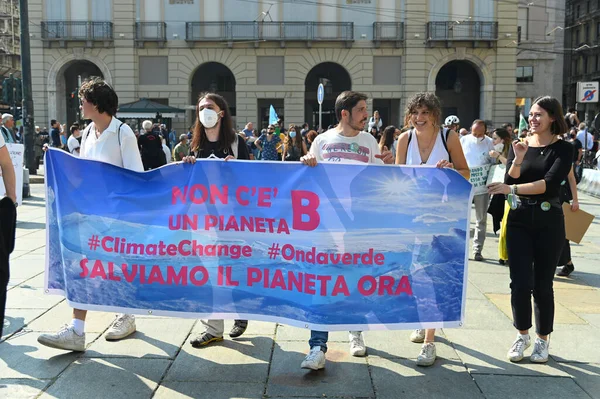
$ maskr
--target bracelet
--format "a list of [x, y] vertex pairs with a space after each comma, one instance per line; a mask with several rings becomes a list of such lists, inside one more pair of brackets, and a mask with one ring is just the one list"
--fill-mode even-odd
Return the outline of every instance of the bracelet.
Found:
[[511, 187], [511, 191], [513, 195], [518, 195], [518, 186], [515, 184], [514, 183]]
[[516, 164], [518, 163], [513, 163], [513, 166], [519, 167], [523, 164], [522, 163]]

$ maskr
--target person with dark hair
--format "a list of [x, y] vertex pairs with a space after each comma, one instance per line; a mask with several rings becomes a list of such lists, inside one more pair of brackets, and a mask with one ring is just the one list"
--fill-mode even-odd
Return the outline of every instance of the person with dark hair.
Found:
[[496, 128], [492, 133], [492, 144], [494, 145], [494, 149], [489, 152], [490, 157], [497, 160], [497, 162], [506, 165], [509, 150], [512, 144], [513, 139], [509, 131], [504, 128]]
[[537, 363], [547, 363], [549, 354], [549, 335], [553, 332], [554, 310], [553, 278], [565, 240], [565, 225], [560, 196], [560, 186], [571, 170], [573, 155], [573, 145], [558, 138], [568, 130], [560, 103], [557, 99], [545, 95], [534, 101], [529, 114], [529, 125], [533, 135], [524, 142], [513, 142], [508, 157], [505, 183], [493, 183], [488, 188], [488, 193], [508, 195], [510, 207], [507, 222], [507, 245], [511, 284], [511, 298], [514, 326], [518, 331], [517, 337], [507, 354], [510, 361], [517, 362], [523, 359], [525, 350], [531, 345], [529, 330], [532, 326], [531, 298], [533, 293], [537, 336], [530, 361]]
[[[367, 104], [367, 96], [361, 93], [350, 91], [345, 91], [338, 96], [335, 103], [335, 112], [339, 123], [337, 127], [317, 136], [310, 148], [310, 152], [301, 158], [302, 162], [309, 166], [316, 166], [318, 162], [327, 162], [389, 164], [393, 163], [392, 153], [386, 147], [382, 153], [374, 137], [363, 130], [368, 119]], [[310, 350], [300, 367], [315, 370], [325, 368], [328, 336], [328, 332], [312, 330], [309, 342]], [[350, 351], [353, 356], [365, 356], [366, 348], [361, 331], [351, 331], [349, 335], [350, 343]]]
[[[492, 139], [485, 134], [486, 130], [486, 123], [482, 120], [478, 119], [473, 122], [471, 129], [471, 134], [461, 138], [461, 143], [466, 160], [470, 169], [487, 165], [492, 164], [493, 161], [489, 154], [494, 148]], [[475, 234], [473, 240], [473, 258], [477, 261], [483, 261], [482, 251], [484, 246], [486, 236], [487, 224], [487, 213], [490, 197], [488, 193], [480, 194], [474, 196], [473, 201], [475, 206], [476, 218]]]
[[[454, 168], [467, 180], [471, 175], [461, 147], [458, 135], [455, 131], [440, 126], [441, 106], [439, 99], [433, 92], [422, 92], [416, 94], [407, 101], [405, 120], [406, 124], [414, 127], [401, 134], [398, 140], [396, 159], [396, 164], [405, 165], [428, 165], [440, 168]], [[410, 336], [410, 340], [415, 343], [423, 343], [415, 364], [425, 367], [433, 365], [436, 359], [435, 329], [415, 329]], [[456, 122], [452, 120], [448, 122]]]
[[300, 158], [305, 155], [308, 151], [305, 143], [302, 137], [298, 132], [300, 131], [300, 126], [290, 126], [290, 127], [287, 133], [287, 139], [284, 144], [282, 156], [282, 161], [300, 161]]
[[575, 108], [569, 106], [567, 114], [564, 117], [566, 125], [568, 129], [575, 127], [576, 128], [580, 125], [580, 121], [577, 115], [577, 112]]
[[81, 134], [80, 130], [78, 125], [72, 125], [70, 129], [70, 134], [69, 138], [67, 142], [67, 146], [70, 153], [78, 158], [80, 156]]
[[309, 131], [309, 127], [308, 123], [304, 123], [300, 132], [302, 138], [305, 138], [307, 134]]
[[[115, 166], [138, 172], [144, 171], [135, 135], [128, 125], [115, 118], [118, 104], [118, 97], [115, 91], [104, 80], [96, 77], [84, 82], [81, 86], [79, 92], [82, 112], [85, 118], [92, 121], [83, 133], [80, 149], [80, 158], [94, 160], [111, 164]], [[54, 348], [75, 351], [85, 351], [85, 322], [87, 314], [86, 310], [73, 309], [73, 318], [71, 324], [64, 327], [55, 334], [42, 334], [37, 338], [40, 344]], [[136, 331], [134, 315], [118, 314], [110, 326], [105, 336], [105, 340], [118, 340], [128, 336]]]
[[281, 139], [279, 135], [275, 133], [276, 129], [274, 125], [270, 124], [267, 129], [266, 134], [264, 133], [255, 141], [255, 145], [261, 152], [262, 156], [262, 160], [273, 161], [280, 160], [277, 150], [278, 147], [281, 142]]
[[54, 119], [50, 121], [51, 128], [50, 132], [51, 146], [57, 148], [61, 148], [62, 146], [60, 136], [61, 136], [60, 131], [60, 124]]
[[382, 133], [379, 142], [379, 147], [381, 152], [386, 148], [390, 149], [392, 153], [392, 156], [395, 160], [396, 156], [396, 150], [393, 145], [395, 140], [395, 135], [398, 130], [395, 126], [391, 125], [385, 128]]
[[[215, 93], [201, 94], [196, 105], [196, 112], [197, 118], [193, 128], [193, 136], [189, 155], [182, 160], [187, 163], [195, 163], [196, 159], [219, 158], [227, 161], [233, 159], [250, 160], [249, 151], [245, 141], [234, 131], [230, 109], [224, 97]], [[200, 320], [206, 330], [190, 340], [191, 345], [196, 348], [203, 347], [215, 342], [223, 341], [224, 321], [220, 320]], [[234, 325], [229, 334], [231, 338], [237, 338], [244, 333], [248, 325], [248, 320], [235, 320]]]
[[510, 123], [504, 123], [503, 125], [502, 123], [502, 128], [506, 130], [509, 134], [511, 138], [511, 139], [515, 139], [517, 137], [513, 137], [514, 135], [513, 129], [513, 125]]

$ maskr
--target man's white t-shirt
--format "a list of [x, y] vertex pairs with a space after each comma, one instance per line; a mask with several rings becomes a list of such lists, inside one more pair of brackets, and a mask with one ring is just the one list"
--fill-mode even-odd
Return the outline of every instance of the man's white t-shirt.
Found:
[[352, 137], [348, 137], [341, 135], [340, 131], [334, 128], [317, 136], [310, 147], [310, 151], [316, 158], [318, 162], [364, 163], [384, 164], [382, 160], [374, 156], [380, 154], [380, 150], [376, 139], [369, 133], [360, 131], [358, 135]]
[[67, 143], [69, 151], [73, 156], [79, 157], [80, 155], [79, 151], [74, 151], [79, 148], [80, 148], [80, 145], [78, 141], [74, 136], [75, 135], [71, 135], [68, 140]]
[[105, 131], [97, 138], [96, 131], [93, 121], [84, 132], [80, 149], [80, 157], [84, 159], [96, 160], [134, 171], [139, 172], [144, 171], [140, 153], [137, 144], [137, 139], [129, 126], [125, 124], [122, 125], [120, 131], [120, 140], [121, 144], [119, 147], [119, 126], [123, 123], [114, 117]]
[[469, 168], [472, 168], [494, 163], [488, 152], [494, 149], [493, 141], [490, 137], [486, 136], [482, 138], [478, 138], [471, 134], [462, 136], [460, 140], [463, 151]]
[[2, 134], [0, 134], [0, 148], [4, 147], [6, 144], [5, 140]]

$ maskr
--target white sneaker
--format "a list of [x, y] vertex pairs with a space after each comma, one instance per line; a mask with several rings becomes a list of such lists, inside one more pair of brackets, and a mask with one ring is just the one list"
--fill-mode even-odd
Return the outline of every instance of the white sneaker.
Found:
[[518, 334], [517, 338], [514, 342], [509, 350], [507, 355], [508, 359], [512, 362], [518, 362], [522, 360], [524, 356], [524, 352], [531, 344], [531, 340], [529, 335], [524, 335]]
[[366, 355], [366, 346], [364, 340], [362, 336], [362, 332], [358, 331], [349, 331], [350, 351], [351, 355], [357, 357], [362, 357]]
[[434, 343], [426, 343], [422, 345], [420, 354], [418, 355], [416, 363], [419, 366], [427, 367], [433, 365], [436, 359], [436, 348]]
[[326, 358], [325, 353], [322, 351], [320, 346], [316, 346], [312, 348], [311, 347], [310, 351], [301, 364], [301, 368], [307, 369], [318, 370], [325, 368]]
[[115, 319], [109, 328], [105, 336], [105, 340], [119, 340], [126, 337], [130, 335], [136, 331], [135, 319], [133, 315], [118, 314]]
[[37, 341], [41, 344], [53, 348], [74, 351], [85, 351], [85, 333], [78, 335], [75, 331], [73, 326], [69, 325], [64, 325], [63, 328], [56, 333], [50, 334], [42, 334], [38, 336]]
[[410, 340], [415, 343], [423, 343], [425, 338], [425, 329], [417, 329], [413, 331], [410, 336]]
[[538, 363], [545, 363], [548, 361], [549, 353], [549, 341], [541, 339], [537, 337], [534, 344], [534, 349], [530, 358], [531, 362]]

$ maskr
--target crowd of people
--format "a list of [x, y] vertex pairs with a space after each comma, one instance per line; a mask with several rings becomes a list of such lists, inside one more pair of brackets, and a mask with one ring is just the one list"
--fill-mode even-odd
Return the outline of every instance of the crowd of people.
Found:
[[[340, 93], [335, 104], [335, 113], [339, 123], [319, 135], [306, 124], [284, 126], [282, 121], [268, 126], [259, 133], [249, 122], [239, 134], [234, 129], [228, 104], [222, 96], [212, 93], [202, 95], [196, 105], [197, 118], [190, 135], [182, 134], [176, 144], [174, 135], [167, 140], [161, 126], [145, 120], [140, 135], [116, 118], [118, 99], [113, 89], [101, 79], [93, 78], [82, 84], [79, 92], [83, 115], [92, 122], [87, 127], [72, 125], [68, 139], [61, 138], [64, 127], [54, 120], [49, 135], [52, 147], [62, 147], [84, 159], [97, 160], [138, 172], [162, 166], [172, 157], [175, 162], [191, 163], [207, 158], [276, 161], [296, 161], [311, 167], [324, 162], [344, 162], [366, 164], [428, 165], [439, 168], [452, 168], [469, 180], [471, 168], [489, 164], [502, 164], [506, 166], [505, 182], [490, 184], [487, 193], [474, 196], [476, 223], [473, 244], [473, 259], [481, 262], [486, 233], [487, 212], [490, 208], [490, 195], [503, 205], [500, 223], [504, 229], [503, 249], [498, 259], [510, 269], [511, 304], [517, 337], [506, 354], [511, 361], [519, 362], [532, 341], [529, 335], [533, 316], [536, 320], [536, 336], [531, 361], [543, 363], [549, 359], [549, 335], [553, 330], [554, 303], [552, 284], [557, 265], [564, 274], [573, 270], [568, 243], [565, 236], [562, 202], [573, 200], [572, 209], [578, 208], [574, 168], [580, 160], [581, 150], [573, 143], [578, 137], [566, 136], [568, 127], [559, 102], [554, 98], [542, 97], [534, 101], [529, 114], [529, 136], [518, 140], [510, 124], [491, 130], [482, 119], [473, 120], [469, 129], [461, 128], [459, 118], [452, 115], [447, 117], [443, 126], [440, 100], [432, 93], [418, 93], [407, 101], [406, 114], [403, 127], [384, 126], [378, 112], [368, 115], [366, 95], [350, 91]], [[56, 333], [41, 334], [38, 339], [39, 344], [71, 351], [84, 351], [86, 310], [73, 309], [72, 321]], [[310, 331], [310, 350], [300, 367], [315, 370], [325, 368], [328, 337], [327, 331]], [[422, 344], [416, 361], [419, 366], [432, 366], [436, 360], [435, 329], [419, 329], [411, 333], [410, 340]], [[202, 320], [205, 330], [190, 340], [193, 347], [203, 347], [224, 339], [224, 320]], [[108, 340], [122, 339], [136, 331], [135, 316], [119, 313], [104, 336]], [[362, 331], [350, 331], [350, 351], [353, 356], [366, 356], [367, 348]], [[248, 320], [236, 320], [229, 336], [240, 337], [248, 326]], [[4, 137], [0, 137], [0, 165], [4, 173], [5, 159]], [[3, 173], [5, 184], [11, 185], [10, 175]], [[563, 194], [564, 186], [571, 187], [570, 195]], [[14, 201], [14, 191], [7, 190], [9, 197]], [[535, 306], [532, 314], [531, 296]]]

